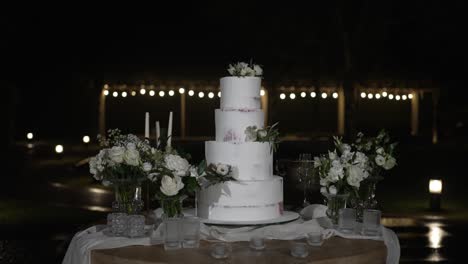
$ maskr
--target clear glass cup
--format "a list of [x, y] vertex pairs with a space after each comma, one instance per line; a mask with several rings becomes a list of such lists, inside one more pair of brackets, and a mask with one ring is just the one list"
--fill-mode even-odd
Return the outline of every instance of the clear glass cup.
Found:
[[127, 219], [127, 236], [130, 237], [140, 237], [144, 235], [145, 233], [145, 217], [142, 215], [129, 215]]
[[211, 250], [210, 254], [213, 258], [218, 259], [224, 259], [229, 257], [231, 253], [231, 247], [228, 243], [224, 243], [220, 242], [222, 243], [216, 243], [211, 246]]
[[125, 213], [113, 213], [113, 217], [111, 223], [111, 231], [113, 235], [118, 235], [116, 236], [124, 235], [125, 231], [127, 227], [127, 219], [128, 215]]
[[307, 243], [312, 246], [321, 246], [323, 242], [323, 236], [321, 231], [312, 231], [314, 232], [309, 232], [307, 235]]
[[338, 227], [340, 232], [347, 234], [349, 234], [354, 233], [354, 232], [356, 225], [356, 210], [352, 208], [343, 208], [339, 210], [339, 212]]
[[309, 255], [309, 251], [308, 246], [306, 243], [293, 241], [293, 242], [290, 243], [290, 253], [293, 257], [300, 258], [305, 258]]
[[181, 218], [177, 217], [167, 217], [163, 219], [164, 231], [164, 249], [167, 250], [180, 249], [181, 247]]
[[381, 232], [381, 211], [379, 210], [369, 209], [365, 209], [363, 213], [363, 224], [362, 231], [363, 235], [372, 236], [380, 236]]
[[200, 219], [197, 217], [186, 217], [182, 219], [182, 244], [183, 248], [197, 248], [199, 247], [200, 235]]
[[252, 236], [249, 243], [249, 247], [255, 250], [261, 250], [265, 249], [265, 239], [263, 237], [259, 236]]

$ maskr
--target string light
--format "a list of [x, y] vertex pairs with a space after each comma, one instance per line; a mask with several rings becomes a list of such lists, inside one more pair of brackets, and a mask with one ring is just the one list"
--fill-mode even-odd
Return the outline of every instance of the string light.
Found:
[[141, 90], [140, 88], [140, 94], [143, 95], [147, 92], [146, 91], [143, 87]]
[[289, 95], [290, 99], [294, 100], [296, 97], [297, 96], [293, 93], [292, 93]]
[[402, 95], [402, 100], [407, 100], [407, 95]]
[[394, 97], [393, 94], [389, 94], [388, 97], [391, 101]]
[[363, 92], [360, 94], [361, 98], [366, 98], [366, 94], [367, 93]]
[[90, 142], [90, 137], [86, 135], [85, 135], [82, 140], [84, 144], [85, 143], [86, 144]]
[[34, 136], [33, 133], [29, 132], [30, 133], [27, 133], [26, 137], [28, 138], [26, 139], [32, 140]]
[[188, 96], [193, 96], [194, 95], [194, 91], [193, 90], [189, 90], [188, 94], [190, 95]]
[[125, 92], [122, 92], [121, 96], [122, 94], [122, 97], [126, 98], [124, 97], [127, 97], [127, 92], [123, 91]]
[[109, 91], [108, 90], [104, 90], [103, 93], [106, 97], [107, 96], [109, 95]]
[[118, 92], [114, 91], [113, 93], [113, 97], [117, 97], [118, 96]]
[[175, 92], [172, 90], [171, 90], [168, 92], [169, 96], [174, 96]]
[[260, 95], [263, 96], [265, 95], [265, 90], [263, 89], [260, 90]]
[[316, 93], [315, 92], [311, 92], [310, 94], [312, 98], [315, 98], [316, 97]]
[[370, 93], [367, 95], [368, 99], [372, 99], [373, 98], [373, 94], [371, 93]]
[[209, 92], [208, 96], [210, 99], [214, 97], [214, 93], [213, 92]]
[[55, 148], [55, 152], [59, 154], [61, 154], [62, 153], [64, 149], [62, 145], [56, 145]]
[[332, 95], [334, 99], [338, 98], [338, 93], [336, 92], [335, 91]]
[[321, 94], [321, 97], [324, 99], [326, 99], [328, 95], [324, 92]]
[[395, 98], [398, 102], [400, 99], [400, 95], [396, 95]]
[[280, 99], [282, 100], [286, 98], [286, 95], [283, 93], [280, 94]]
[[109, 87], [109, 85], [108, 84], [104, 84], [104, 89], [108, 89]]
[[204, 93], [203, 92], [199, 92], [198, 94], [199, 98], [203, 98], [204, 97]]
[[410, 99], [413, 99], [413, 94], [408, 94], [408, 98]]
[[155, 91], [154, 90], [150, 90], [149, 94], [150, 96], [154, 96], [155, 95]]
[[136, 91], [132, 91], [131, 94], [132, 96], [136, 96]]
[[382, 94], [383, 97], [387, 97], [387, 92], [384, 91]]
[[165, 93], [164, 91], [159, 91], [159, 95], [160, 97], [164, 97]]
[[306, 93], [305, 92], [301, 92], [301, 94], [300, 94], [302, 98], [305, 98], [306, 97]]
[[381, 96], [378, 92], [375, 96], [376, 99], [380, 99], [381, 97]]
[[179, 88], [179, 90], [178, 90], [180, 94], [184, 94], [185, 93], [185, 89], [183, 88]]
[[218, 97], [221, 98], [221, 91], [218, 92]]

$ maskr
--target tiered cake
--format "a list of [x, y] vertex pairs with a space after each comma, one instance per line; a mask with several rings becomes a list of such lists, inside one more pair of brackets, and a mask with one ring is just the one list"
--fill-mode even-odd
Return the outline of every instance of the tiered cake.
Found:
[[232, 176], [238, 181], [230, 181], [214, 185], [200, 191], [198, 198], [198, 216], [207, 219], [221, 221], [258, 221], [279, 218], [283, 212], [283, 178], [273, 175], [273, 155], [270, 143], [266, 142], [246, 142], [246, 136], [245, 131], [248, 126], [256, 126], [261, 129], [264, 125], [264, 115], [260, 107], [260, 95], [261, 77], [225, 77], [220, 79], [221, 97], [221, 107], [215, 111], [216, 141], [205, 142], [206, 160], [207, 164], [227, 164], [232, 166]]

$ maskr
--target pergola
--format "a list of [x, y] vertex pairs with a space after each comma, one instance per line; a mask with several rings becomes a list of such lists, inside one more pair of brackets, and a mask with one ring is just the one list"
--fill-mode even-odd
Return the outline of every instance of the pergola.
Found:
[[[147, 96], [173, 96], [178, 92], [180, 96], [180, 138], [187, 139], [187, 112], [186, 101], [187, 95], [202, 99], [204, 97], [212, 98], [222, 96], [219, 90], [219, 83], [196, 80], [174, 81], [153, 81], [154, 84], [130, 84], [112, 83], [104, 84], [101, 88], [99, 104], [99, 133], [104, 136], [106, 129], [106, 101], [108, 97]], [[410, 131], [411, 135], [415, 137], [419, 133], [420, 99], [425, 93], [432, 93], [432, 110], [433, 114], [432, 129], [432, 142], [436, 144], [438, 140], [437, 125], [437, 110], [439, 98], [439, 89], [434, 87], [430, 81], [399, 82], [390, 83], [383, 81], [366, 81], [355, 84], [354, 99], [392, 100], [401, 101], [409, 100], [411, 104]], [[345, 105], [347, 99], [342, 84], [337, 82], [310, 82], [304, 81], [286, 82], [282, 84], [272, 84], [264, 81], [261, 92], [261, 106], [265, 115], [265, 123], [267, 123], [272, 101], [293, 100], [297, 97], [310, 97], [318, 99], [337, 100], [337, 134], [341, 135], [345, 134]]]

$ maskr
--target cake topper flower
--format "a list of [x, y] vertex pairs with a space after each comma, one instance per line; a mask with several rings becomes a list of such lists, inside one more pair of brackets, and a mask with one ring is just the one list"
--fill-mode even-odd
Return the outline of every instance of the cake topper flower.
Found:
[[263, 70], [260, 65], [251, 63], [250, 61], [250, 64], [243, 62], [238, 62], [234, 64], [230, 64], [227, 70], [228, 71], [230, 75], [240, 77], [253, 77], [257, 76], [258, 77], [262, 76], [263, 72]]

